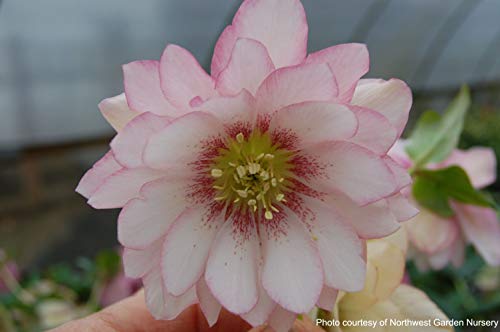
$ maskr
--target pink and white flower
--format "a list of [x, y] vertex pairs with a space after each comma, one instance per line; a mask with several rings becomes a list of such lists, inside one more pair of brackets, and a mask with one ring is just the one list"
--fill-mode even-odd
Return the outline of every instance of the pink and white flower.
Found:
[[[464, 260], [465, 248], [467, 243], [472, 244], [489, 265], [500, 266], [500, 226], [495, 209], [471, 205], [455, 202], [451, 203], [455, 215], [450, 218], [444, 218], [424, 208], [420, 208], [420, 212], [417, 216], [405, 223], [405, 227], [408, 232], [411, 244], [410, 253], [418, 267], [423, 270], [431, 269], [441, 269], [451, 263], [455, 266], [461, 266]], [[496, 156], [491, 148], [476, 147], [468, 150], [454, 150], [448, 158], [441, 163], [428, 165], [428, 169], [440, 169], [455, 165], [463, 168], [468, 175], [473, 186], [479, 189], [483, 188], [495, 182], [496, 178]], [[389, 153], [392, 157], [405, 167], [410, 168], [413, 164], [404, 151], [405, 141], [400, 140]]]
[[242, 317], [255, 327], [266, 322], [277, 330], [287, 330], [297, 314], [307, 312], [325, 295], [337, 290], [356, 291], [363, 288], [366, 268], [365, 239], [385, 236], [397, 230], [401, 221], [414, 216], [416, 212], [398, 192], [411, 182], [406, 170], [388, 157], [387, 152], [400, 135], [406, 123], [412, 100], [410, 89], [400, 80], [371, 80], [359, 79], [368, 71], [369, 59], [365, 44], [342, 44], [306, 55], [308, 27], [303, 7], [298, 0], [248, 0], [243, 2], [232, 22], [222, 33], [215, 47], [210, 76], [188, 51], [176, 45], [168, 45], [159, 61], [136, 61], [123, 66], [125, 93], [100, 103], [102, 113], [118, 133], [111, 143], [111, 150], [84, 175], [77, 189], [94, 208], [122, 208], [118, 224], [118, 238], [125, 248], [124, 265], [127, 276], [143, 279], [149, 311], [158, 319], [173, 319], [188, 306], [198, 302], [210, 325], [214, 324], [222, 307]]

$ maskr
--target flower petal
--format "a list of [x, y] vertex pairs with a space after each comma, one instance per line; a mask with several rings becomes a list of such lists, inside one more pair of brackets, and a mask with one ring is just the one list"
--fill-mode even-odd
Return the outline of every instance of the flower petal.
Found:
[[240, 93], [234, 96], [221, 96], [212, 98], [196, 107], [195, 110], [204, 112], [214, 116], [227, 127], [227, 126], [239, 123], [241, 124], [248, 123], [251, 125], [255, 123], [256, 119], [256, 113], [254, 105], [255, 101], [252, 95], [247, 90], [242, 90]]
[[190, 103], [192, 99], [198, 96], [204, 100], [215, 95], [214, 82], [210, 76], [205, 72], [190, 52], [179, 46], [171, 44], [166, 47], [162, 55], [160, 62], [160, 73], [161, 87], [165, 95], [170, 103], [182, 109], [190, 109]]
[[248, 313], [255, 305], [258, 299], [258, 280], [257, 276], [259, 255], [258, 241], [255, 226], [249, 226], [248, 234], [242, 234], [237, 228], [237, 222], [233, 220], [227, 220], [220, 230], [212, 247], [206, 267], [205, 279], [212, 293], [223, 306], [228, 310], [236, 314]]
[[165, 175], [161, 172], [147, 168], [134, 168], [132, 169], [122, 168], [108, 177], [106, 179], [92, 195], [88, 200], [88, 204], [97, 209], [121, 208], [130, 200], [138, 196], [141, 187], [145, 184]]
[[381, 80], [360, 80], [356, 88], [351, 102], [352, 104], [375, 110], [385, 116], [397, 130], [399, 136], [402, 132], [406, 124], [412, 103], [412, 96], [411, 91], [407, 85], [403, 81], [396, 79], [391, 79], [387, 81]]
[[405, 150], [406, 145], [407, 141], [403, 139], [398, 139], [388, 152], [388, 156], [389, 156], [396, 162], [401, 166], [406, 169], [408, 169], [412, 166], [412, 162]]
[[152, 113], [146, 112], [136, 117], [127, 124], [113, 139], [110, 144], [115, 156], [116, 160], [121, 164], [128, 168], [134, 168], [143, 166], [142, 154], [148, 140], [151, 135], [167, 126], [170, 122], [169, 117], [164, 117], [158, 116]]
[[278, 129], [292, 130], [295, 135], [297, 135], [301, 146], [311, 144], [334, 140], [341, 140], [350, 138], [356, 133], [358, 126], [358, 122], [354, 113], [345, 106], [328, 102], [303, 102], [305, 103], [296, 104], [283, 108], [273, 114], [270, 124], [269, 132]]
[[215, 79], [219, 76], [220, 72], [224, 70], [230, 60], [234, 45], [239, 37], [237, 32], [234, 26], [230, 25], [223, 30], [216, 43], [214, 49], [211, 65], [211, 76]]
[[176, 318], [180, 313], [193, 304], [197, 303], [196, 292], [194, 287], [189, 290], [183, 295], [176, 297], [167, 293], [162, 284], [163, 283], [159, 266], [158, 268], [151, 270], [143, 279], [143, 281], [145, 292], [146, 305], [155, 319], [165, 319], [170, 320]]
[[338, 91], [334, 76], [327, 64], [305, 64], [297, 66], [279, 69], [270, 74], [262, 83], [256, 93], [257, 105], [258, 111], [262, 114], [267, 114], [286, 106], [299, 103], [306, 101], [324, 101], [331, 100], [337, 96]]
[[355, 136], [349, 139], [350, 141], [371, 150], [380, 155], [386, 154], [397, 139], [397, 132], [393, 125], [381, 114], [372, 110], [360, 107], [350, 106], [351, 110], [355, 113], [359, 123], [358, 129]]
[[216, 77], [226, 66], [230, 59], [230, 55], [237, 38], [250, 38], [259, 41], [266, 47], [273, 62], [277, 68], [294, 65], [302, 63], [306, 55], [307, 47], [307, 38], [308, 28], [304, 9], [299, 0], [250, 0], [244, 1], [235, 15], [231, 26], [226, 28], [217, 42], [214, 52], [211, 69], [212, 76]]
[[452, 247], [454, 250], [455, 246], [454, 244], [457, 240], [458, 242], [458, 237], [455, 241], [448, 246], [441, 250], [427, 257], [428, 264], [435, 270], [439, 270], [444, 268], [450, 263], [453, 252], [452, 251]]
[[307, 231], [295, 215], [289, 211], [288, 213], [282, 234], [266, 230], [264, 226], [260, 231], [263, 251], [262, 285], [272, 299], [285, 309], [297, 313], [304, 313], [312, 309], [319, 297], [323, 284], [323, 270], [317, 249], [315, 248]]
[[327, 205], [316, 199], [308, 198], [304, 198], [304, 203], [311, 212], [309, 219], [305, 222], [311, 225], [311, 231], [316, 243], [323, 266], [325, 278], [324, 284], [333, 288], [351, 292], [359, 291], [364, 287], [366, 268], [366, 263], [363, 257], [363, 244], [352, 227], [345, 220], [333, 207]]
[[490, 148], [477, 147], [466, 150], [454, 150], [450, 156], [440, 166], [445, 167], [453, 165], [457, 165], [463, 168], [468, 175], [474, 187], [481, 188], [490, 185], [496, 181], [496, 157], [494, 151]]
[[326, 202], [333, 205], [337, 210], [349, 220], [352, 226], [360, 237], [364, 239], [369, 239], [385, 237], [400, 228], [400, 225], [397, 221], [384, 200], [372, 203], [361, 207], [343, 194], [338, 193], [330, 195]]
[[398, 193], [388, 198], [387, 197], [387, 202], [388, 206], [398, 222], [406, 221], [416, 216], [420, 211], [403, 195]]
[[116, 160], [112, 151], [108, 151], [102, 158], [93, 165], [93, 167], [86, 172], [80, 181], [75, 191], [88, 199], [101, 186], [106, 179], [114, 173], [123, 168]]
[[256, 326], [263, 325], [268, 319], [276, 307], [276, 303], [271, 299], [265, 290], [259, 281], [259, 297], [257, 302], [253, 309], [247, 313], [240, 316], [250, 324], [255, 327]]
[[381, 301], [389, 298], [392, 293], [401, 283], [405, 270], [405, 253], [397, 246], [385, 241], [372, 241], [368, 243], [368, 260], [377, 268], [377, 279], [375, 289], [375, 296]]
[[[391, 294], [391, 302], [397, 305], [404, 317], [414, 321], [424, 321], [438, 319], [441, 321], [448, 321], [448, 319], [444, 313], [433, 303], [425, 293], [414, 287], [402, 284]], [[452, 328], [442, 328], [445, 329], [452, 330]]]
[[151, 167], [158, 169], [164, 169], [171, 170], [172, 168], [178, 171], [185, 171], [189, 163], [197, 160], [199, 151], [203, 146], [203, 141], [207, 141], [209, 138], [214, 137], [224, 130], [222, 126], [214, 116], [203, 112], [191, 112], [172, 121], [167, 127], [151, 136], [144, 151], [143, 158], [145, 163]]
[[216, 86], [217, 91], [224, 95], [233, 95], [245, 89], [254, 94], [261, 83], [267, 75], [275, 69], [272, 61], [270, 58], [264, 45], [255, 40], [246, 38], [239, 38], [233, 49], [231, 57], [227, 66], [220, 74], [217, 79]]
[[169, 293], [175, 296], [181, 295], [193, 286], [203, 274], [208, 256], [209, 250], [217, 232], [223, 222], [222, 218], [216, 218], [210, 219], [208, 215], [209, 211], [205, 206], [198, 206], [189, 208], [179, 215], [170, 228], [166, 236], [162, 252], [162, 258], [161, 262], [163, 275], [165, 280], [165, 286]]
[[123, 257], [123, 263], [124, 271], [126, 276], [132, 278], [138, 278], [142, 277], [150, 271], [155, 267], [160, 264], [160, 257], [164, 239], [165, 238], [161, 237], [143, 250], [137, 250], [129, 248], [124, 248]]
[[268, 321], [268, 325], [273, 328], [275, 332], [286, 332], [290, 331], [295, 321], [297, 315], [296, 314], [285, 309], [279, 306], [276, 306]]
[[406, 254], [408, 250], [408, 235], [406, 230], [402, 227], [397, 231], [386, 237], [379, 239], [380, 241], [384, 241], [389, 243], [399, 248], [402, 252]]
[[118, 132], [131, 120], [140, 113], [132, 110], [129, 108], [124, 92], [122, 94], [112, 97], [105, 99], [100, 102], [98, 106], [102, 114], [109, 124]]
[[319, 298], [317, 302], [317, 306], [322, 309], [329, 311], [333, 311], [333, 309], [335, 305], [338, 293], [338, 290], [329, 287], [325, 285], [323, 288]]
[[408, 233], [409, 237], [412, 243], [419, 250], [429, 254], [432, 254], [442, 249], [450, 244], [458, 235], [458, 226], [454, 220], [442, 218], [435, 214], [425, 209], [421, 209], [419, 213], [412, 219], [404, 223]]
[[168, 102], [161, 89], [160, 85], [159, 62], [152, 60], [146, 60], [144, 61], [136, 61], [123, 65], [124, 82], [125, 92], [130, 108], [140, 113], [149, 112], [159, 115], [174, 115], [179, 112]]
[[491, 208], [487, 208], [476, 206], [461, 204], [454, 204], [457, 218], [464, 232], [466, 239], [472, 243], [488, 264], [496, 266], [500, 265], [500, 224], [495, 210]]
[[353, 143], [342, 141], [333, 141], [314, 145], [304, 151], [304, 155], [311, 160], [316, 162], [320, 165], [317, 174], [312, 174], [309, 181], [315, 189], [330, 192], [335, 192], [339, 190], [348, 196], [358, 204], [365, 205], [391, 195], [396, 190], [396, 183], [393, 175], [389, 168], [383, 160], [371, 151]]
[[334, 74], [338, 83], [339, 89], [339, 95], [338, 99], [344, 102], [349, 102], [351, 98], [357, 82], [362, 76], [368, 72], [369, 68], [369, 54], [366, 45], [355, 43], [350, 43], [348, 44], [340, 44], [309, 54], [306, 60], [306, 63], [328, 63]]
[[174, 221], [188, 206], [185, 198], [186, 184], [182, 181], [176, 181], [165, 178], [162, 178], [147, 184], [141, 190], [141, 194], [142, 198], [133, 199], [124, 206], [119, 216], [118, 223], [118, 240], [125, 246], [130, 248], [139, 249], [145, 248], [161, 237], [166, 234], [170, 226]]
[[350, 292], [346, 293], [340, 300], [338, 306], [340, 310], [366, 311], [370, 307], [378, 301], [376, 295], [377, 271], [376, 267], [369, 260], [366, 265], [366, 281], [363, 290], [356, 292]]
[[411, 177], [406, 169], [400, 165], [393, 159], [389, 156], [384, 156], [384, 160], [394, 176], [395, 180], [396, 180], [397, 186], [396, 191], [398, 192], [412, 183], [412, 181]]
[[200, 304], [200, 308], [204, 315], [208, 324], [210, 328], [217, 322], [222, 306], [212, 294], [205, 280], [202, 276], [199, 280], [196, 285], [196, 293]]

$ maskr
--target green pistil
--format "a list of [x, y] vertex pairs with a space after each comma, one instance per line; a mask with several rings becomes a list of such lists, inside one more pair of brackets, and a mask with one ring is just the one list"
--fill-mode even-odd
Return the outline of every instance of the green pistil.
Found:
[[242, 133], [237, 134], [235, 138], [230, 138], [225, 147], [214, 161], [210, 173], [214, 180], [213, 188], [218, 191], [215, 201], [225, 201], [229, 204], [234, 204], [254, 212], [263, 211], [265, 218], [269, 220], [273, 218], [273, 213], [279, 212], [278, 206], [280, 202], [286, 202], [287, 179], [291, 175], [290, 171], [291, 167], [290, 160], [293, 153], [272, 144], [269, 134], [256, 131], [246, 138]]

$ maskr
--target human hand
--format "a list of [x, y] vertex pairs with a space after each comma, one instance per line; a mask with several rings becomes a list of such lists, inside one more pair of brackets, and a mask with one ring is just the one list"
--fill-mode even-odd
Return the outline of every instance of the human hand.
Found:
[[[52, 330], [52, 332], [77, 332], [81, 331], [90, 332], [139, 332], [144, 331], [153, 332], [157, 331], [166, 332], [194, 332], [209, 331], [218, 332], [232, 331], [267, 332], [272, 330], [265, 326], [253, 328], [241, 318], [228, 312], [223, 309], [216, 324], [211, 329], [208, 325], [198, 306], [194, 305], [188, 308], [174, 320], [155, 320], [147, 310], [144, 299], [144, 293], [142, 290], [134, 295], [89, 316], [81, 319], [69, 322], [57, 328]], [[302, 332], [313, 332], [322, 331], [319, 327], [315, 326], [310, 319], [306, 318], [302, 320], [296, 320], [291, 331]]]

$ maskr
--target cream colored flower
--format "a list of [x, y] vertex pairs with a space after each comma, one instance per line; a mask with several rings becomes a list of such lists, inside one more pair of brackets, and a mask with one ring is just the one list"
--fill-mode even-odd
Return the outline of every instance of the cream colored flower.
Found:
[[[399, 231], [385, 239], [369, 241], [367, 251], [367, 277], [364, 289], [360, 292], [339, 294], [333, 314], [333, 319], [338, 320], [340, 326], [330, 328], [331, 331], [398, 331], [440, 331], [453, 330], [450, 328], [434, 326], [433, 322], [437, 319], [441, 321], [448, 319], [444, 313], [428, 298], [426, 294], [412, 286], [400, 283], [404, 274], [407, 243], [405, 231]], [[376, 322], [377, 326], [359, 326], [363, 321], [366, 325], [368, 321]], [[411, 326], [419, 323], [425, 326]], [[381, 326], [381, 322], [385, 322], [386, 326]]]

